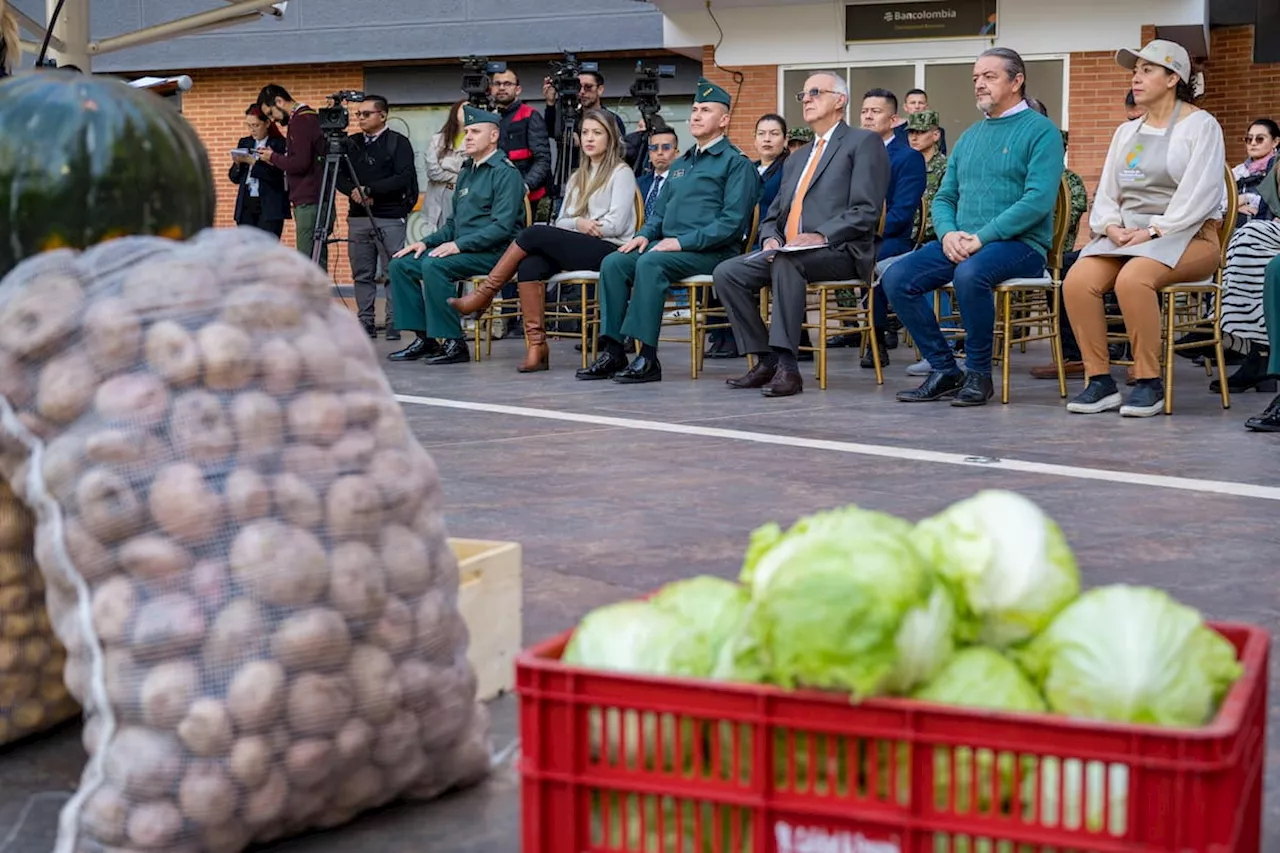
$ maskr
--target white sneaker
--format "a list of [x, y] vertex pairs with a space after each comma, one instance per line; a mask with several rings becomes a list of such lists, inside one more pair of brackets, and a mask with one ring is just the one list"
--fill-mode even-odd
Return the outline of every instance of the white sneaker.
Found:
[[924, 359], [910, 365], [906, 369], [906, 374], [915, 377], [922, 377], [927, 376], [933, 371], [928, 359]]
[[671, 320], [689, 319], [689, 310], [685, 308], [677, 308], [664, 313], [664, 319]]

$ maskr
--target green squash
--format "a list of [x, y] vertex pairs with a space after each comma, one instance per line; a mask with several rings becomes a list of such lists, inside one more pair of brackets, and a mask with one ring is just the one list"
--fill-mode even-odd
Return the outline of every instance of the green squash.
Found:
[[62, 247], [82, 249], [117, 237], [148, 234], [183, 240], [214, 224], [215, 190], [207, 153], [195, 130], [176, 110], [152, 92], [136, 89], [119, 80], [65, 72], [33, 71], [0, 80], [0, 278], [25, 258]]

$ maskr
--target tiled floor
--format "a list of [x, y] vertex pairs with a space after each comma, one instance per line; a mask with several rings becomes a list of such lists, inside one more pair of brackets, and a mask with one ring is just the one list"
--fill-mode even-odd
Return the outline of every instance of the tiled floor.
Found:
[[[569, 628], [588, 609], [698, 572], [734, 576], [750, 530], [772, 519], [786, 524], [801, 514], [851, 501], [916, 519], [986, 486], [1018, 489], [1037, 501], [1062, 525], [1074, 546], [1088, 584], [1125, 581], [1163, 586], [1210, 616], [1280, 628], [1280, 437], [1247, 433], [1241, 422], [1267, 405], [1268, 395], [1240, 394], [1225, 413], [1200, 369], [1180, 362], [1176, 415], [1145, 420], [1068, 416], [1052, 382], [1033, 381], [1025, 369], [1044, 360], [1042, 351], [1015, 355], [1012, 405], [970, 410], [897, 404], [892, 393], [918, 383], [902, 373], [911, 355], [898, 349], [881, 388], [850, 351], [833, 351], [830, 388], [820, 393], [807, 365], [805, 394], [780, 401], [726, 388], [722, 380], [745, 369], [744, 361], [710, 362], [699, 381], [688, 379], [687, 347], [664, 344], [665, 382], [636, 388], [574, 380], [578, 357], [567, 342], [554, 344], [551, 374], [517, 376], [522, 343], [502, 340], [486, 362], [444, 367], [388, 365], [392, 385], [401, 395], [515, 407], [507, 414], [407, 402], [411, 424], [442, 470], [452, 535], [519, 541], [524, 547], [526, 642]], [[338, 830], [272, 847], [278, 853], [385, 853], [515, 851], [519, 849], [518, 780], [507, 767], [484, 786], [433, 804], [400, 806]], [[32, 792], [71, 789], [83, 758], [75, 726], [0, 756], [0, 853], [49, 850], [58, 803], [36, 800], [12, 849], [3, 840]], [[723, 437], [535, 417], [531, 409], [739, 431]], [[1280, 849], [1280, 763], [1270, 763], [1265, 850]], [[495, 705], [498, 746], [514, 740], [515, 703], [508, 697]], [[1025, 471], [963, 461], [966, 456], [1030, 462]], [[1181, 478], [1158, 486], [1124, 482], [1125, 473]], [[921, 450], [952, 453], [943, 462], [918, 458]], [[789, 446], [786, 437], [838, 443]], [[1102, 469], [1104, 480], [1073, 469]], [[1241, 486], [1261, 487], [1252, 497]]]

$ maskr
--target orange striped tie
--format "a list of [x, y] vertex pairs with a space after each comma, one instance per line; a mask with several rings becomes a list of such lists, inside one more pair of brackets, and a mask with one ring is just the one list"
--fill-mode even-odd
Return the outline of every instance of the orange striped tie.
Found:
[[792, 243], [799, 235], [802, 212], [803, 200], [806, 194], [815, 169], [821, 158], [824, 144], [824, 140], [820, 137], [815, 143], [814, 152], [799, 183], [791, 206], [786, 225], [786, 243]]

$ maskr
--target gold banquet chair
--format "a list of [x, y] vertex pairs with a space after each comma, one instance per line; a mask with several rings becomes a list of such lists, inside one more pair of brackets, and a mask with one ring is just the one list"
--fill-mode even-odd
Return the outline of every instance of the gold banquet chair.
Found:
[[[691, 363], [691, 378], [697, 379], [703, 364], [705, 346], [704, 335], [712, 329], [729, 328], [726, 308], [709, 306], [710, 298], [713, 292], [714, 283], [712, 275], [697, 275], [670, 284], [670, 294], [683, 289], [688, 293], [688, 317], [668, 319], [664, 316], [661, 328], [688, 326]], [[759, 225], [759, 209], [757, 205], [753, 210], [750, 224], [743, 247], [743, 253], [747, 252], [755, 241]], [[676, 309], [673, 297], [669, 294], [664, 311]], [[659, 337], [660, 342], [682, 342], [681, 338]]]
[[[498, 296], [492, 302], [489, 308], [476, 319], [474, 329], [474, 360], [478, 362], [481, 358], [481, 350], [482, 334], [485, 342], [485, 357], [492, 355], [493, 323], [504, 316], [512, 316], [502, 314], [504, 308], [518, 305], [518, 299], [506, 299]], [[525, 218], [525, 228], [533, 224], [533, 209], [527, 193], [524, 200]], [[486, 280], [488, 274], [470, 277], [459, 285], [469, 284], [473, 289]], [[459, 293], [464, 289], [460, 286]]]
[[[546, 337], [551, 338], [576, 338], [580, 341], [582, 352], [582, 367], [586, 368], [596, 353], [596, 340], [600, 321], [599, 316], [598, 271], [580, 270], [561, 272], [551, 277], [547, 284], [549, 290], [554, 289], [555, 296], [546, 303]], [[634, 198], [636, 230], [640, 229], [644, 223], [644, 198], [637, 187]], [[578, 332], [551, 331], [550, 325], [553, 320], [558, 323], [564, 321], [577, 321]], [[573, 296], [566, 297], [564, 292], [566, 288], [576, 292]]]

